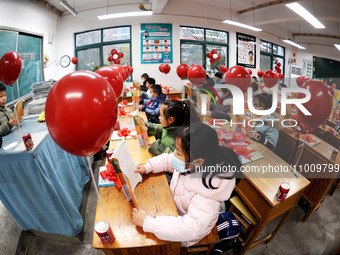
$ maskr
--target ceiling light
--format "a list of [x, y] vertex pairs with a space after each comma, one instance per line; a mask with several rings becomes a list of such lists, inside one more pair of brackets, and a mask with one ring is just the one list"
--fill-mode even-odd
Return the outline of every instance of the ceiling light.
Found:
[[62, 0], [59, 1], [61, 5], [62, 5], [70, 12], [75, 16], [78, 14], [76, 10], [69, 5], [66, 1]]
[[290, 3], [285, 5], [299, 15], [313, 26], [318, 29], [325, 29], [325, 26], [315, 17], [307, 10], [302, 6], [298, 3], [294, 2], [295, 3]]
[[340, 52], [340, 44], [334, 44], [334, 45]]
[[136, 12], [129, 12], [119, 13], [109, 14], [101, 15], [97, 16], [99, 20], [109, 19], [116, 18], [128, 17], [143, 16], [149, 16], [153, 14], [153, 11], [140, 11]]
[[262, 31], [262, 29], [248, 25], [238, 22], [231, 20], [224, 20], [223, 23], [225, 23], [241, 27], [252, 30], [257, 32]]
[[292, 45], [300, 49], [306, 49], [306, 48], [290, 40], [283, 40], [284, 42]]

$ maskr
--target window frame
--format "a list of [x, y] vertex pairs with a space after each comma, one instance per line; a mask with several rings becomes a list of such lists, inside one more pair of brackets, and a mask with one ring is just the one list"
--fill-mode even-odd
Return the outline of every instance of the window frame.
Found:
[[[270, 66], [271, 64], [271, 70], [273, 70], [274, 66], [273, 67], [273, 62], [274, 58], [279, 58], [283, 59], [283, 67], [282, 72], [284, 75], [285, 71], [285, 55], [286, 57], [285, 47], [268, 41], [260, 39], [260, 55], [262, 54], [271, 57], [271, 61]], [[261, 42], [270, 43], [271, 45], [271, 54], [270, 52], [262, 51], [261, 48]], [[273, 51], [273, 45], [284, 48], [283, 49], [283, 56], [276, 54]], [[260, 67], [261, 69], [261, 66]]]
[[[217, 29], [200, 27], [188, 26], [180, 25], [180, 31], [182, 27], [198, 29], [203, 29], [204, 31], [203, 41], [201, 40], [196, 40], [180, 39], [180, 61], [182, 64], [182, 49], [181, 45], [184, 44], [192, 44], [201, 45], [203, 46], [202, 59], [203, 57], [202, 65], [206, 70], [207, 64], [207, 59], [206, 54], [209, 52], [206, 52], [207, 45], [216, 45], [226, 47], [226, 55], [227, 53], [226, 65], [229, 66], [229, 38], [230, 40], [229, 32], [227, 31]], [[207, 41], [206, 36], [206, 30], [210, 30], [215, 31], [227, 33], [227, 42], [225, 43], [209, 41]]]
[[[80, 32], [74, 34], [74, 39], [75, 55], [78, 59], [78, 51], [90, 49], [95, 48], [99, 48], [100, 60], [100, 67], [104, 66], [103, 49], [104, 46], [118, 44], [126, 43], [129, 44], [130, 52], [130, 64], [132, 67], [132, 52], [131, 48], [132, 36], [132, 32], [131, 25], [120, 25], [122, 26], [117, 26], [100, 28], [96, 29], [88, 30]], [[130, 31], [130, 39], [107, 41], [104, 42], [104, 30], [109, 29], [115, 28], [119, 28], [121, 27], [128, 27]], [[77, 35], [90, 32], [94, 32], [92, 31], [100, 31], [100, 43], [87, 44], [87, 45], [80, 46], [76, 46], [76, 39]], [[125, 81], [132, 82], [132, 78], [130, 75], [131, 78]], [[78, 66], [76, 64], [76, 70], [78, 70]]]

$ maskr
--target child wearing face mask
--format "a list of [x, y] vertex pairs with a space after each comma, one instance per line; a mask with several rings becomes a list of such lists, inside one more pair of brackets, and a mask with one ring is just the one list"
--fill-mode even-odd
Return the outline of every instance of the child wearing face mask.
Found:
[[[198, 242], [208, 234], [215, 225], [218, 217], [221, 202], [229, 199], [235, 185], [234, 173], [228, 172], [228, 167], [234, 167], [238, 173], [241, 164], [236, 154], [233, 150], [219, 146], [217, 132], [207, 125], [202, 123], [195, 123], [180, 129], [176, 137], [176, 149], [174, 153], [170, 154], [163, 154], [150, 159], [144, 166], [137, 166], [136, 172], [143, 174], [162, 172], [172, 172], [173, 176], [170, 184], [170, 188], [179, 213], [179, 217], [169, 216], [158, 216], [154, 217], [141, 210], [134, 208], [132, 213], [133, 221], [136, 225], [143, 227], [144, 232], [148, 232], [153, 233], [158, 239], [178, 242], [182, 242], [182, 247], [188, 247]], [[215, 171], [210, 171], [213, 167]]]
[[224, 119], [230, 121], [231, 117], [231, 106], [233, 102], [233, 97], [231, 92], [226, 88], [220, 88], [219, 91], [222, 91], [218, 93], [218, 94], [221, 100], [222, 104], [217, 99], [217, 104], [211, 102], [209, 111], [207, 112], [207, 116], [210, 117], [218, 119]]
[[194, 108], [193, 104], [188, 100], [182, 101], [176, 98], [177, 99], [166, 99], [162, 104], [160, 110], [160, 117], [159, 115], [160, 124], [156, 124], [149, 122], [145, 123], [148, 129], [148, 135], [154, 135], [157, 140], [149, 147], [149, 152], [154, 155], [159, 155], [163, 153], [171, 153], [175, 151], [175, 146], [176, 130], [181, 126], [186, 126], [192, 123], [196, 122], [200, 122], [200, 118]]

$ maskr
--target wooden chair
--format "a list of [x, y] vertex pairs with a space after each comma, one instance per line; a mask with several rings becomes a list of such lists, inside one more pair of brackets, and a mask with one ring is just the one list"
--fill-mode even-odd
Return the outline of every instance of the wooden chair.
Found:
[[213, 248], [215, 244], [219, 242], [219, 238], [216, 226], [215, 226], [210, 233], [206, 236], [200, 241], [194, 245], [190, 247], [182, 247], [181, 251], [181, 255], [185, 255], [194, 253], [197, 254], [202, 254], [209, 255]]

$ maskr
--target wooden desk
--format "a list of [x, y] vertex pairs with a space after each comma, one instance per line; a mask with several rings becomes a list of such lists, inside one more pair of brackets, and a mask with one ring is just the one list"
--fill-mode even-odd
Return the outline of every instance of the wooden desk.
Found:
[[[258, 222], [246, 234], [245, 239], [239, 254], [243, 254], [249, 249], [263, 242], [269, 243], [275, 236], [295, 207], [299, 200], [304, 190], [310, 182], [297, 172], [298, 179], [292, 172], [282, 172], [270, 174], [264, 173], [249, 172], [244, 174], [246, 178], [242, 178], [235, 188], [236, 191], [243, 201], [255, 216]], [[252, 141], [252, 147], [263, 153], [264, 158], [245, 165], [255, 167], [267, 165], [278, 166], [276, 165], [288, 166], [286, 162], [285, 162], [271, 151], [266, 149], [266, 147], [256, 142]], [[278, 217], [283, 214], [285, 214], [273, 232], [269, 235], [258, 240], [256, 240], [262, 230], [268, 222]], [[276, 201], [275, 195], [279, 187], [282, 182], [287, 182], [290, 186], [290, 190], [285, 201], [281, 202]]]
[[329, 128], [333, 128], [327, 125], [326, 125], [324, 129], [322, 126], [320, 126], [314, 129], [313, 134], [320, 138], [332, 146], [336, 148], [339, 148], [340, 144], [340, 135], [335, 136], [329, 132], [328, 131]]
[[181, 99], [182, 97], [182, 92], [177, 90], [176, 89], [169, 86], [167, 87], [171, 89], [170, 90], [168, 94], [164, 89], [163, 92], [163, 93], [167, 95], [168, 99], [177, 98]]
[[[334, 149], [331, 145], [321, 140], [320, 144], [317, 145], [312, 148], [306, 145], [304, 147], [298, 163], [298, 159], [301, 149], [297, 147], [302, 143], [295, 137], [294, 131], [283, 127], [280, 131], [280, 137], [275, 152], [284, 152], [280, 156], [284, 159], [289, 159], [288, 163], [296, 165], [297, 169], [302, 168], [303, 170], [306, 166], [325, 164], [340, 164], [340, 156], [337, 157], [335, 161], [331, 160], [330, 157]], [[325, 172], [317, 173], [311, 173], [310, 171], [302, 173], [311, 183], [308, 188], [306, 188], [302, 196], [310, 203], [311, 207], [304, 217], [305, 222], [311, 214], [316, 210], [317, 210], [329, 192], [339, 176], [339, 173], [323, 173]], [[286, 156], [284, 153], [285, 150]]]
[[[175, 255], [180, 254], [181, 247], [181, 243], [172, 242], [160, 240], [152, 234], [143, 232], [142, 228], [135, 225], [132, 221], [131, 212], [132, 214], [132, 207], [126, 198], [122, 190], [118, 190], [115, 185], [108, 187], [102, 187], [98, 189], [107, 215], [109, 219], [111, 227], [116, 239], [112, 244], [102, 244], [95, 231], [93, 235], [93, 244], [94, 248], [102, 249], [105, 254], [125, 255], [132, 254], [148, 255], [151, 254], [164, 254]], [[149, 214], [153, 216], [161, 215], [178, 216], [177, 208], [175, 204], [164, 173], [160, 174], [150, 174], [143, 176], [143, 182], [138, 184], [134, 192], [138, 203], [139, 207], [144, 210]], [[134, 161], [143, 164], [152, 156], [146, 149], [139, 147], [138, 139], [128, 139], [126, 142]], [[102, 209], [98, 201], [95, 222], [106, 221]], [[119, 118], [120, 125], [125, 127], [130, 126], [133, 121], [132, 118]], [[114, 148], [118, 145], [119, 141], [111, 141], [109, 148]], [[129, 107], [125, 109], [131, 110]]]

